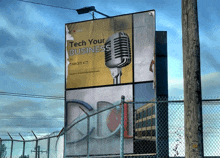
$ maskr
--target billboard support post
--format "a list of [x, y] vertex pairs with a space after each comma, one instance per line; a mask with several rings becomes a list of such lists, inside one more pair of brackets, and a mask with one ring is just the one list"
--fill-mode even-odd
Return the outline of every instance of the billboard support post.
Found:
[[156, 31], [156, 80], [155, 78], [156, 84], [156, 102], [157, 100], [156, 107], [156, 153], [158, 158], [165, 157], [169, 157], [169, 148], [168, 129], [168, 103], [166, 102], [159, 103], [158, 101], [167, 101], [168, 95], [168, 86], [167, 65], [167, 32], [165, 31]]
[[121, 98], [121, 124], [120, 139], [120, 158], [124, 158], [124, 104], [125, 96], [122, 95]]

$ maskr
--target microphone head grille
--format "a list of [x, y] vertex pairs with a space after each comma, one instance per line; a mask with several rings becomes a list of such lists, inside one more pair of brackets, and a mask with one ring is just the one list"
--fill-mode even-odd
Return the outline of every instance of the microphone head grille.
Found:
[[105, 65], [110, 68], [119, 68], [124, 67], [130, 64], [131, 62], [131, 56], [130, 41], [129, 37], [126, 33], [122, 32], [118, 32], [109, 37], [105, 43]]

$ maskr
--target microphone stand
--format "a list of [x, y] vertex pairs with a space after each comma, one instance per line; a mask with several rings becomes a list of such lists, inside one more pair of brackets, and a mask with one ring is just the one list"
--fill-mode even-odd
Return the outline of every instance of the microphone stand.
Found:
[[123, 68], [110, 68], [111, 74], [113, 78], [113, 84], [120, 84], [121, 82], [121, 78], [122, 74], [121, 69]]

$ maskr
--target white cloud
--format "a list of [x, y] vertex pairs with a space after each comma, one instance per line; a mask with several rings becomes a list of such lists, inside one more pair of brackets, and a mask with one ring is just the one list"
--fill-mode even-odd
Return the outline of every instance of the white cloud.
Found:
[[11, 23], [7, 20], [9, 19], [7, 19], [0, 14], [0, 24], [1, 28], [8, 28], [10, 24]]
[[[162, 27], [160, 26], [165, 27], [167, 27], [171, 29], [177, 33], [178, 35], [178, 37], [176, 37], [181, 39], [182, 37], [182, 30], [180, 26], [181, 26], [181, 22], [180, 20], [172, 19], [164, 14], [160, 12], [159, 14], [158, 12], [156, 16], [157, 20], [157, 26]], [[179, 26], [178, 24], [179, 22]]]
[[52, 22], [52, 20], [48, 18], [44, 18], [48, 15], [45, 15], [48, 13], [43, 12], [45, 13], [41, 13], [39, 10], [35, 9], [36, 8], [32, 5], [26, 3], [21, 5], [25, 6], [24, 7], [24, 9], [27, 20], [33, 23], [39, 23], [41, 25], [45, 26], [49, 26]]
[[219, 81], [220, 76], [220, 72], [212, 72], [214, 73], [210, 73], [202, 76], [202, 84], [203, 88], [208, 88], [210, 87], [217, 88], [219, 87], [220, 89], [220, 79]]
[[[213, 97], [217, 97], [220, 96], [219, 94], [220, 90], [220, 79], [219, 81], [220, 76], [220, 72], [213, 72], [215, 73], [211, 73], [204, 75], [203, 74], [201, 78], [202, 90], [202, 95], [207, 97], [211, 97], [209, 96], [214, 95]], [[183, 92], [183, 87], [184, 83], [183, 82], [183, 78], [171, 78], [170, 80], [169, 78], [168, 88], [170, 93], [169, 95], [171, 96], [176, 95], [176, 90], [178, 90]], [[210, 95], [210, 91], [212, 92]]]

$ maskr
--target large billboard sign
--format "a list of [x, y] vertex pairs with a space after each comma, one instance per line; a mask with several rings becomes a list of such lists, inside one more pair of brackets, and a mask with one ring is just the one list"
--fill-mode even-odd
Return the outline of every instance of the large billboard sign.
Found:
[[85, 87], [102, 86], [107, 85], [128, 83], [146, 81], [153, 81], [153, 72], [150, 68], [154, 59], [155, 43], [155, 21], [154, 10], [149, 12], [119, 16], [105, 19], [82, 22], [76, 23], [66, 24], [66, 89], [71, 89]]
[[[155, 92], [153, 84], [155, 80], [155, 10], [142, 12], [106, 18], [74, 23], [65, 24], [66, 35], [65, 66], [66, 64], [65, 81], [65, 128], [73, 127], [65, 132], [65, 151], [66, 155], [86, 155], [87, 151], [87, 120], [82, 121], [74, 126], [71, 125], [86, 115], [82, 109], [90, 115], [100, 110], [111, 107], [120, 103], [122, 94], [125, 96], [126, 102], [133, 101], [150, 100], [155, 98]], [[120, 106], [92, 116], [90, 119], [90, 142], [89, 140], [90, 148], [89, 152], [91, 155], [108, 154], [119, 154], [120, 150]], [[134, 112], [137, 108], [133, 105], [125, 105], [125, 146], [124, 153], [134, 153], [134, 128], [135, 121], [133, 121]], [[149, 94], [146, 96], [141, 94]]]
[[90, 21], [80, 23], [66, 24], [66, 32], [67, 36], [66, 41], [66, 89], [73, 88], [87, 87], [109, 85], [113, 84], [114, 80], [121, 81], [120, 83], [132, 83], [132, 62], [131, 58], [132, 40], [132, 15], [126, 15], [113, 18], [104, 19], [100, 20]]

